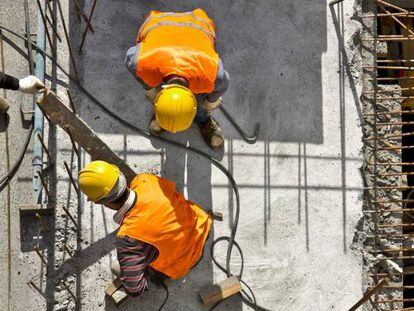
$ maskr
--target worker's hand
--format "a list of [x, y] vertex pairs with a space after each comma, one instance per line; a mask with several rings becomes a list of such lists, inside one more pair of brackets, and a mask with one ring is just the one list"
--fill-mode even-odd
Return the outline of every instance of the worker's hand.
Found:
[[152, 103], [153, 103], [158, 93], [158, 92], [157, 88], [152, 88], [150, 89], [145, 91], [146, 95], [146, 96], [151, 102]]
[[222, 101], [222, 96], [215, 101], [213, 102], [209, 101], [206, 97], [202, 102], [202, 106], [205, 110], [210, 111], [212, 111], [216, 109], [221, 105]]
[[19, 91], [28, 94], [42, 93], [46, 91], [45, 85], [36, 77], [32, 75], [31, 75], [19, 80]]

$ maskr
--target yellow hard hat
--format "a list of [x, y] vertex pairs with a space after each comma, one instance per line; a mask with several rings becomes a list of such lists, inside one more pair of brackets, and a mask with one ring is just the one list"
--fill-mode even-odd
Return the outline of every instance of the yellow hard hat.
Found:
[[197, 109], [197, 102], [193, 93], [187, 88], [178, 84], [172, 84], [168, 85], [165, 85], [155, 98], [154, 105], [155, 114], [158, 125], [162, 128], [173, 133], [186, 130], [190, 127], [195, 117]]
[[81, 190], [87, 196], [89, 201], [101, 204], [115, 200], [120, 197], [126, 188], [126, 182], [125, 178], [117, 166], [100, 160], [93, 161], [86, 165], [78, 174], [78, 179]]

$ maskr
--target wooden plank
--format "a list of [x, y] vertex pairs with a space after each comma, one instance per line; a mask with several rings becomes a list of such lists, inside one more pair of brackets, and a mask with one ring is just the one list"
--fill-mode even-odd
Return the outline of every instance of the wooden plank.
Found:
[[218, 302], [235, 294], [241, 291], [241, 286], [240, 282], [236, 276], [231, 277], [226, 279], [216, 284], [207, 287], [200, 290], [199, 294], [204, 305], [207, 306], [213, 305]]
[[74, 141], [75, 141], [91, 156], [92, 160], [103, 160], [118, 166], [125, 176], [129, 184], [136, 175], [136, 174], [120, 157], [109, 148], [87, 124], [76, 115], [52, 92], [48, 90], [37, 103], [43, 113], [50, 118], [51, 122], [58, 125], [67, 132], [71, 134]]
[[105, 291], [106, 295], [110, 298], [117, 307], [119, 307], [126, 302], [129, 298], [129, 297], [125, 292], [122, 286], [120, 279], [117, 277], [116, 279], [111, 282], [108, 286]]
[[112, 296], [115, 292], [117, 290], [123, 285], [118, 277], [112, 281], [108, 286], [105, 291], [105, 292], [108, 296]]
[[31, 214], [35, 215], [36, 213], [43, 214], [51, 214], [53, 210], [54, 210], [52, 206], [48, 204], [21, 204], [23, 205], [19, 205], [19, 209], [22, 214]]

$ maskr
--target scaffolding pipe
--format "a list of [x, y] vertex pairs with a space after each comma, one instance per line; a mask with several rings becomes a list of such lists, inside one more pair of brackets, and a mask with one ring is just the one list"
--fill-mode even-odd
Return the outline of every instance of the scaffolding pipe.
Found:
[[[39, 95], [35, 95], [35, 100], [33, 104], [34, 108], [34, 129], [33, 133], [34, 137], [34, 144], [32, 166], [33, 164], [33, 192], [35, 203], [42, 203], [42, 184], [39, 176], [42, 172], [43, 162], [43, 149], [40, 140], [37, 139], [38, 135], [43, 137], [44, 119], [42, 112], [36, 103]], [[37, 38], [36, 43], [41, 49], [45, 49], [46, 42], [45, 27], [41, 17], [42, 11], [45, 15], [46, 0], [41, 0], [41, 7], [38, 8], [37, 21]], [[45, 80], [45, 56], [37, 49], [36, 56], [35, 74], [44, 84]]]

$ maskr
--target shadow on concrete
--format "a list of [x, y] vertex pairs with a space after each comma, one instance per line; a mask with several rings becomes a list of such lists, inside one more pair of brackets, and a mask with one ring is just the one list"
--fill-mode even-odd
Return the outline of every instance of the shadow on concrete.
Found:
[[[265, 162], [263, 185], [264, 201], [264, 236], [267, 244], [267, 229], [272, 210], [269, 142], [296, 142], [304, 145], [302, 151], [306, 160], [306, 143], [323, 144], [322, 86], [321, 82], [321, 58], [326, 49], [326, 0], [309, 0], [305, 5], [299, 1], [229, 1], [124, 1], [100, 0], [94, 14], [93, 22], [96, 32], [88, 35], [82, 54], [76, 58], [80, 82], [105, 105], [120, 116], [145, 130], [152, 114], [152, 108], [146, 99], [140, 86], [125, 68], [124, 61], [126, 50], [133, 45], [139, 26], [150, 10], [171, 11], [187, 11], [202, 7], [217, 24], [217, 49], [231, 78], [230, 87], [224, 97], [227, 109], [246, 132], [251, 132], [255, 123], [260, 122], [262, 128], [258, 139], [266, 142], [262, 155]], [[176, 148], [153, 141], [153, 146], [164, 151], [161, 175], [174, 181], [181, 192], [187, 184], [187, 197], [207, 209], [212, 208], [211, 187], [211, 164], [198, 157]], [[196, 289], [213, 281], [213, 274], [210, 256], [205, 253], [203, 262], [182, 281], [173, 283], [170, 297], [166, 310], [192, 310], [202, 308], [196, 301]], [[104, 114], [78, 92], [75, 86], [71, 84], [80, 115], [97, 133], [134, 134]], [[151, 289], [150, 294], [142, 296], [123, 310], [134, 310], [138, 307], [148, 310], [156, 309], [163, 299], [165, 292]], [[222, 154], [214, 154], [203, 143], [196, 127], [188, 131], [174, 136], [174, 140], [189, 144], [208, 152], [221, 160]], [[229, 170], [232, 171], [233, 152], [233, 140], [241, 138], [219, 111], [214, 115], [220, 123], [228, 140]], [[70, 20], [73, 43], [77, 50], [85, 25], [80, 26], [73, 12]], [[89, 257], [104, 256], [108, 253], [88, 252], [81, 263], [78, 272], [99, 259]], [[233, 207], [233, 192], [229, 185], [229, 226], [232, 225]], [[230, 306], [226, 303], [219, 309], [232, 310], [242, 310], [241, 302], [235, 300]], [[307, 191], [307, 177], [304, 185], [299, 185], [299, 212], [301, 208], [301, 191]], [[308, 217], [306, 193], [305, 192], [306, 226]], [[309, 234], [307, 229], [306, 247], [309, 248]], [[114, 238], [110, 235], [105, 240], [105, 245]], [[106, 304], [106, 310], [112, 310], [113, 306]], [[65, 265], [71, 265], [70, 259]]]

